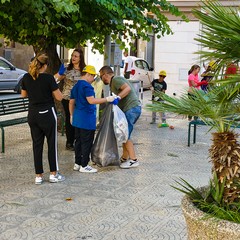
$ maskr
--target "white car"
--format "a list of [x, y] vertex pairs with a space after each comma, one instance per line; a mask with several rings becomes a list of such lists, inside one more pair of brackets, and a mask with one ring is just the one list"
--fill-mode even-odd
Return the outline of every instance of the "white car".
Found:
[[132, 57], [133, 59], [133, 63], [131, 72], [130, 76], [130, 80], [142, 80], [143, 82], [143, 88], [150, 88], [152, 80], [153, 80], [154, 75], [153, 68], [149, 66], [148, 62], [145, 60], [140, 58]]
[[0, 90], [13, 90], [18, 93], [22, 92], [21, 91], [21, 81], [24, 74], [27, 73], [25, 70], [22, 70], [17, 68], [4, 58], [2, 57], [0, 57]]

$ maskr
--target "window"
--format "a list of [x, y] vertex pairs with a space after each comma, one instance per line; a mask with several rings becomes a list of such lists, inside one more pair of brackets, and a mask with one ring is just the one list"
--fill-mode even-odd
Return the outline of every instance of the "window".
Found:
[[143, 69], [147, 71], [149, 71], [149, 66], [147, 62], [143, 61], [142, 60]]
[[136, 67], [141, 69], [145, 69], [144, 68], [142, 64], [142, 61], [140, 60], [136, 60], [135, 63]]
[[8, 69], [9, 71], [10, 67], [5, 61], [1, 60], [0, 61], [0, 69]]

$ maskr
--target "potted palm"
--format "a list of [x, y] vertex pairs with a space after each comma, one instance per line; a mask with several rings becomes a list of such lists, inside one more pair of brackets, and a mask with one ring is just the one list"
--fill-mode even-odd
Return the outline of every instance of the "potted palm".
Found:
[[152, 111], [165, 111], [185, 115], [197, 116], [209, 126], [213, 130], [212, 137], [212, 145], [209, 150], [209, 155], [212, 165], [212, 177], [208, 186], [200, 189], [197, 189], [183, 179], [176, 181], [174, 188], [178, 189], [186, 194], [182, 201], [182, 208], [187, 224], [189, 239], [240, 239], [240, 147], [238, 140], [237, 142], [238, 135], [234, 129], [234, 126], [240, 126], [240, 77], [239, 73], [233, 74], [226, 77], [224, 73], [227, 65], [232, 62], [237, 63], [240, 59], [240, 20], [239, 9], [236, 7], [224, 7], [217, 1], [204, 1], [201, 10], [193, 10], [194, 15], [199, 19], [203, 26], [201, 34], [196, 40], [201, 43], [203, 50], [198, 52], [202, 58], [208, 60], [217, 59], [218, 65], [213, 79], [209, 85], [209, 89], [207, 93], [197, 90], [194, 91], [194, 99], [188, 97], [187, 93], [183, 93], [180, 98], [173, 98], [165, 94], [155, 92], [156, 95], [164, 99], [164, 102], [156, 102], [145, 107]]

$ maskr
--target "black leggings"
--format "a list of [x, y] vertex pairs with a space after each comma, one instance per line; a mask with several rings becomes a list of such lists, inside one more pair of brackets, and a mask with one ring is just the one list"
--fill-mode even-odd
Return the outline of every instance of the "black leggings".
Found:
[[57, 142], [57, 117], [56, 112], [54, 107], [51, 107], [39, 110], [34, 109], [29, 109], [28, 116], [28, 123], [30, 127], [33, 145], [34, 162], [35, 168], [35, 174], [43, 174], [43, 164], [42, 160], [43, 152], [44, 141], [45, 137], [47, 138], [48, 152], [48, 159], [50, 170], [50, 172], [58, 171], [58, 165]]

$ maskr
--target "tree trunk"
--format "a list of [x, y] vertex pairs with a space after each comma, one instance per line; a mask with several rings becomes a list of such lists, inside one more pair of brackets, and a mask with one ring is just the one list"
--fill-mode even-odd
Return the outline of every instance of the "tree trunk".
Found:
[[228, 203], [239, 202], [240, 200], [239, 195], [240, 197], [240, 187], [239, 183], [240, 169], [240, 145], [237, 141], [238, 134], [231, 132], [225, 132], [221, 133], [213, 133], [213, 143], [209, 151], [211, 159], [213, 166], [213, 171], [215, 171], [217, 175], [218, 179], [221, 183], [226, 179], [224, 190], [224, 195], [223, 197], [225, 202]]
[[36, 55], [40, 52], [43, 52], [47, 54], [49, 58], [49, 66], [47, 70], [47, 72], [53, 74], [53, 75], [58, 72], [61, 62], [59, 58], [58, 54], [56, 50], [56, 44], [50, 44], [44, 48], [40, 48], [36, 46], [33, 46], [34, 51]]

